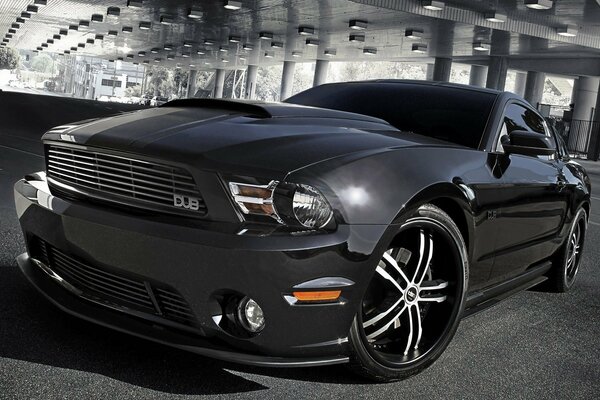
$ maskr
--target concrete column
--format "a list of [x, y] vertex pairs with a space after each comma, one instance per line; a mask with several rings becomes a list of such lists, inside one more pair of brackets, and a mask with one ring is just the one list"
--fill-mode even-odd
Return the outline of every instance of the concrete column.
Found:
[[587, 157], [589, 161], [590, 160], [598, 161], [600, 154], [600, 87], [597, 88], [598, 94], [596, 100], [594, 118], [593, 117], [594, 123], [592, 130], [588, 148], [588, 153]]
[[245, 93], [245, 99], [254, 99], [255, 95], [258, 67], [257, 65], [248, 65], [247, 70], [246, 78]]
[[515, 82], [514, 93], [515, 93], [522, 97], [524, 96], [525, 92], [526, 83], [527, 75], [526, 73], [517, 71], [516, 74], [515, 78]]
[[448, 82], [450, 78], [450, 75], [452, 63], [452, 58], [446, 58], [436, 57], [433, 70], [433, 81], [439, 81]]
[[293, 85], [293, 81], [295, 66], [295, 62], [291, 61], [284, 61], [283, 68], [280, 93], [280, 101], [284, 100], [291, 96]]
[[505, 87], [507, 71], [508, 67], [508, 63], [505, 57], [501, 56], [491, 56], [488, 71], [486, 83], [486, 87], [492, 89], [503, 91]]
[[485, 87], [487, 77], [487, 73], [488, 67], [479, 65], [471, 65], [469, 79], [469, 85], [481, 87]]
[[225, 76], [225, 70], [221, 69], [216, 69], [215, 74], [214, 99], [215, 98], [221, 98], [223, 97], [223, 93]]
[[434, 68], [434, 64], [427, 64], [426, 67], [426, 75], [425, 79], [429, 81], [432, 81], [433, 79]]
[[197, 70], [193, 69], [189, 71], [187, 88], [186, 95], [187, 98], [191, 98], [195, 96], [196, 90], [196, 88]]
[[573, 94], [572, 101], [574, 105], [573, 116], [573, 120], [579, 120], [590, 121], [592, 118], [592, 112], [596, 105], [598, 97], [598, 93], [600, 82], [600, 78], [596, 77], [592, 77], [582, 76], [577, 79], [578, 83]]
[[313, 84], [313, 87], [326, 83], [329, 65], [329, 60], [316, 60]]
[[540, 103], [541, 103], [543, 92], [545, 80], [545, 74], [540, 72], [533, 71], [529, 71], [527, 74], [524, 97], [530, 104], [536, 108], [538, 108]]

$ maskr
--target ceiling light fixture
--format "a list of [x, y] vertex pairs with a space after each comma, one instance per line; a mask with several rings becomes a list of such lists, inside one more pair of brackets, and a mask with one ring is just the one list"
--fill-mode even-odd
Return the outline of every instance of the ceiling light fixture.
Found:
[[220, 46], [219, 48], [219, 52], [226, 53], [230, 50], [228, 48], [224, 46]]
[[191, 52], [187, 51], [188, 52], [182, 52], [182, 56], [183, 58], [187, 58], [191, 57]]
[[276, 49], [280, 49], [283, 48], [283, 42], [273, 41], [275, 42], [271, 42], [271, 47]]
[[412, 52], [419, 53], [426, 53], [427, 49], [427, 45], [426, 44], [416, 43], [412, 45], [411, 50]]
[[486, 51], [484, 52], [490, 51], [491, 47], [492, 46], [488, 43], [480, 42], [474, 42], [473, 45], [473, 50], [478, 51]]
[[16, 22], [21, 24], [25, 23], [25, 19], [21, 18], [22, 17], [17, 17], [16, 20]]
[[202, 18], [203, 14], [201, 9], [198, 7], [191, 7], [188, 11], [188, 18], [197, 19], [198, 19]]
[[293, 51], [291, 55], [292, 55], [292, 57], [298, 58], [302, 56], [302, 52], [300, 51]]
[[21, 14], [21, 18], [25, 19], [29, 19], [31, 18], [31, 14], [27, 12], [22, 12]]
[[79, 29], [78, 25], [70, 25], [69, 27], [69, 31], [70, 30], [78, 31], [78, 27]]
[[160, 49], [156, 48], [153, 48], [149, 51], [151, 51], [151, 53], [155, 54], [159, 53]]
[[327, 49], [324, 51], [324, 55], [329, 57], [333, 57], [337, 55], [337, 53], [336, 49]]
[[273, 33], [271, 32], [263, 31], [259, 33], [259, 38], [262, 39], [273, 39]]
[[118, 34], [119, 33], [115, 30], [110, 30], [109, 32], [108, 30], [107, 36], [110, 37], [116, 37]]
[[365, 20], [360, 20], [356, 19], [354, 20], [350, 20], [349, 23], [349, 28], [355, 30], [364, 30], [367, 28], [368, 24], [369, 23]]
[[320, 43], [321, 42], [317, 39], [315, 39], [308, 38], [305, 43], [306, 43], [307, 46], [318, 46]]
[[183, 43], [183, 47], [189, 48], [193, 47], [193, 42], [189, 41], [184, 41]]
[[224, 8], [228, 9], [229, 10], [237, 10], [241, 9], [242, 6], [242, 2], [240, 1], [225, 1]]
[[405, 37], [409, 39], [415, 40], [422, 39], [423, 37], [424, 31], [419, 29], [406, 29], [405, 32]]
[[99, 14], [93, 14], [91, 18], [91, 21], [96, 22], [103, 22], [104, 18], [103, 15]]
[[146, 52], [144, 51], [139, 51], [138, 53], [138, 57], [144, 57], [146, 56]]
[[254, 46], [253, 45], [249, 43], [244, 43], [246, 44], [243, 44], [242, 48], [247, 51], [250, 51], [254, 49]]
[[150, 30], [152, 26], [152, 23], [148, 21], [143, 21], [139, 23], [139, 29], [142, 30]]
[[104, 35], [100, 34], [96, 34], [95, 36], [95, 40], [99, 40], [100, 41], [104, 40]]
[[273, 58], [274, 56], [274, 52], [268, 51], [266, 51], [264, 55], [266, 59], [267, 58]]
[[38, 12], [38, 7], [34, 5], [28, 5], [26, 9], [27, 12], [33, 14], [39, 13]]
[[47, 0], [34, 0], [34, 4], [40, 6], [46, 6], [47, 4]]
[[164, 25], [171, 25], [174, 23], [174, 19], [172, 16], [166, 15], [162, 15], [160, 18], [160, 23]]
[[363, 54], [371, 56], [377, 54], [377, 48], [369, 47], [371, 48], [364, 48], [363, 50]]
[[120, 8], [118, 7], [108, 7], [107, 10], [107, 15], [109, 16], [116, 17], [120, 16]]
[[59, 32], [59, 34], [64, 36], [68, 35], [68, 30], [66, 29], [60, 29]]
[[525, 6], [531, 9], [538, 10], [546, 10], [551, 9], [553, 5], [553, 1], [551, 0], [525, 0], [524, 5], [525, 3]]
[[54, 40], [60, 40], [62, 38], [61, 35], [57, 34], [54, 34], [53, 37]]
[[357, 42], [364, 42], [365, 40], [365, 35], [363, 34], [357, 34], [351, 33], [349, 36], [349, 41], [352, 42], [356, 43]]
[[167, 60], [173, 60], [175, 59], [175, 55], [171, 54], [170, 54], [166, 56]]
[[164, 50], [167, 51], [172, 51], [174, 48], [173, 44], [165, 44], [164, 46]]
[[87, 20], [80, 20], [79, 25], [81, 27], [88, 27], [90, 26], [90, 22]]
[[311, 26], [299, 26], [298, 31], [299, 34], [305, 36], [309, 36], [314, 34], [315, 32], [315, 28]]
[[122, 32], [127, 33], [132, 33], [133, 31], [133, 27], [129, 26], [123, 26], [122, 28]]
[[559, 27], [556, 30], [557, 34], [564, 37], [573, 37], [577, 36], [578, 32], [578, 28], [574, 25], [567, 25]]
[[230, 35], [229, 38], [229, 42], [234, 43], [239, 43], [241, 41], [241, 37], [239, 36], [234, 35]]
[[502, 23], [506, 22], [507, 18], [507, 15], [505, 14], [500, 13], [496, 11], [488, 11], [484, 13], [484, 17], [487, 21], [495, 23]]
[[127, 3], [127, 7], [132, 8], [141, 8], [143, 5], [143, 0], [128, 0]]
[[91, 38], [90, 38], [86, 40], [86, 43], [89, 44], [93, 44], [95, 43], [95, 39]]
[[445, 5], [446, 4], [442, 1], [428, 0], [422, 0], [421, 3], [422, 7], [428, 10], [433, 11], [440, 11], [444, 9]]
[[207, 46], [211, 46], [215, 44], [215, 41], [211, 39], [206, 39], [205, 38], [204, 43]]

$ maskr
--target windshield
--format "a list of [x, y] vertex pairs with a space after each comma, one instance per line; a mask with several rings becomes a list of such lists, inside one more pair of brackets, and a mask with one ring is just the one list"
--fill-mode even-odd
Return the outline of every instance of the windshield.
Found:
[[327, 108], [363, 114], [383, 119], [400, 130], [407, 131], [473, 148], [478, 148], [497, 94], [490, 92], [471, 90], [465, 88], [405, 83], [371, 82], [346, 83], [321, 85], [298, 94], [285, 101], [296, 104]]

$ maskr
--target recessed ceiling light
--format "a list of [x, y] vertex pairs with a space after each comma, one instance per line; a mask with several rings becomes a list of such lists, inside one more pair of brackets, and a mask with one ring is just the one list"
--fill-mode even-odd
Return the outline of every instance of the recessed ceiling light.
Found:
[[363, 54], [368, 55], [376, 55], [377, 53], [377, 48], [369, 47], [371, 48], [364, 48], [363, 50]]
[[75, 52], [79, 49], [78, 48], [74, 46], [70, 48], [70, 51]]
[[271, 32], [264, 31], [259, 33], [259, 38], [262, 39], [273, 39], [273, 33]]
[[133, 31], [133, 27], [129, 26], [123, 26], [122, 28], [122, 32], [127, 33], [132, 33]]
[[182, 57], [185, 58], [189, 58], [191, 55], [192, 54], [188, 51], [189, 52], [182, 52]]
[[564, 37], [573, 37], [577, 36], [578, 32], [578, 28], [574, 25], [567, 25], [556, 28], [557, 34]]
[[473, 45], [473, 50], [478, 51], [490, 51], [491, 47], [489, 43], [479, 42], [474, 42]]
[[123, 61], [124, 60], [123, 57], [117, 57], [117, 61]]
[[138, 57], [144, 57], [146, 56], [146, 52], [144, 51], [139, 51], [138, 53]]
[[107, 14], [108, 16], [117, 17], [120, 15], [120, 8], [118, 7], [108, 7], [107, 10]]
[[228, 9], [229, 10], [239, 10], [242, 6], [242, 2], [240, 1], [225, 1], [224, 8]]
[[21, 24], [16, 23], [12, 23], [11, 26], [11, 28], [15, 29], [19, 29], [20, 25]]
[[47, 39], [47, 43], [50, 44], [54, 44], [54, 39]]
[[229, 42], [234, 43], [239, 43], [241, 41], [241, 37], [239, 36], [234, 35], [230, 35], [229, 38]]
[[153, 48], [149, 51], [151, 51], [151, 53], [156, 54], [161, 50], [157, 48]]
[[68, 54], [66, 55], [70, 54], [71, 51], [69, 50], [64, 50], [64, 54]]
[[247, 59], [245, 55], [239, 55], [239, 60], [244, 61]]
[[405, 37], [409, 39], [416, 40], [421, 39], [423, 36], [424, 31], [419, 29], [406, 29], [405, 32]]
[[254, 46], [253, 45], [249, 43], [245, 43], [242, 48], [245, 50], [250, 51], [254, 49]]
[[41, 46], [43, 48], [47, 48], [48, 46], [48, 44], [46, 43], [42, 43]]
[[337, 53], [336, 49], [327, 49], [324, 51], [324, 55], [330, 57], [336, 56], [337, 54]]
[[95, 39], [100, 41], [104, 40], [104, 35], [100, 34], [96, 34], [95, 37]]
[[9, 39], [13, 38], [13, 34], [11, 33], [7, 33], [6, 35], [5, 33], [5, 38]]
[[355, 19], [357, 20], [350, 20], [349, 23], [349, 28], [355, 30], [364, 30], [367, 28], [368, 24], [369, 23], [365, 20], [361, 20]]
[[66, 29], [60, 29], [59, 32], [59, 34], [64, 36], [68, 35], [68, 30]]
[[155, 63], [159, 63], [163, 60], [160, 58], [155, 58], [154, 61]]
[[87, 20], [80, 20], [79, 22], [79, 26], [82, 27], [88, 27], [90, 26], [90, 22]]
[[172, 51], [174, 48], [173, 44], [165, 44], [164, 46], [164, 50], [168, 51]]
[[191, 68], [195, 68], [197, 66], [194, 64], [189, 64], [190, 69]]
[[96, 22], [103, 22], [104, 18], [103, 15], [99, 14], [93, 14], [91, 18], [91, 21]]
[[116, 37], [118, 34], [119, 33], [115, 30], [110, 30], [109, 32], [108, 30], [107, 36], [110, 37]]
[[54, 40], [60, 40], [62, 38], [61, 35], [57, 34], [54, 34], [53, 37]]
[[141, 63], [146, 65], [150, 63], [150, 61], [149, 60], [145, 60]]
[[421, 3], [422, 7], [428, 10], [433, 11], [440, 11], [444, 9], [445, 5], [446, 4], [442, 1], [428, 0], [422, 0]]
[[141, 8], [143, 5], [143, 0], [128, 0], [127, 3], [127, 7], [134, 8]]
[[266, 51], [264, 55], [266, 59], [267, 58], [273, 58], [274, 56], [274, 52], [270, 51]]
[[174, 23], [174, 19], [172, 16], [166, 15], [164, 15], [160, 17], [160, 23], [164, 25], [171, 25]]
[[205, 61], [204, 64], [205, 65], [209, 66], [210, 64], [211, 66], [211, 62], [207, 61]]
[[349, 36], [349, 41], [352, 42], [364, 42], [365, 40], [365, 35], [363, 34], [359, 34], [351, 33]]
[[292, 57], [298, 58], [302, 56], [302, 52], [300, 51], [293, 51], [292, 53]]
[[211, 39], [206, 39], [205, 38], [204, 43], [207, 46], [211, 46], [215, 44], [215, 41]]
[[273, 41], [275, 42], [271, 42], [271, 47], [274, 48], [279, 49], [283, 48], [283, 42]]
[[507, 18], [506, 14], [503, 14], [496, 11], [489, 11], [484, 13], [484, 17], [487, 21], [495, 23], [502, 23], [506, 22]]
[[95, 39], [91, 38], [90, 38], [86, 40], [86, 43], [89, 44], [93, 44], [95, 43]]
[[42, 51], [45, 49], [43, 47], [37, 47], [37, 49], [35, 50]]
[[21, 14], [21, 18], [25, 19], [29, 19], [31, 18], [31, 14], [27, 12], [22, 12]]
[[418, 43], [414, 43], [411, 48], [411, 51], [417, 53], [426, 53], [427, 49], [427, 45], [425, 44]]
[[33, 14], [38, 13], [38, 7], [34, 5], [28, 5], [26, 9], [27, 12]]
[[308, 38], [305, 43], [306, 43], [307, 46], [318, 46], [320, 43], [318, 39], [314, 39]]
[[202, 18], [203, 14], [201, 9], [198, 7], [191, 7], [188, 11], [188, 17], [194, 19], [198, 19]]
[[220, 46], [219, 48], [219, 52], [227, 53], [229, 50], [228, 48], [224, 46]]
[[189, 48], [193, 47], [193, 42], [189, 41], [184, 41], [183, 43], [183, 47]]
[[86, 44], [84, 43], [78, 43], [78, 47], [81, 48], [85, 48], [86, 46]]
[[525, 0], [524, 5], [525, 3], [525, 6], [531, 9], [540, 10], [547, 10], [553, 7], [553, 0]]
[[198, 49], [196, 53], [196, 54], [201, 55], [205, 55], [205, 51], [200, 49]]
[[152, 25], [151, 22], [147, 21], [143, 21], [139, 23], [139, 29], [142, 30], [147, 30], [151, 29]]
[[302, 35], [306, 36], [313, 35], [315, 32], [315, 28], [311, 26], [299, 26], [298, 31], [299, 34]]
[[15, 29], [11, 28], [9, 30], [8, 28], [8, 33], [11, 34], [16, 34], [17, 31]]
[[69, 31], [70, 30], [78, 31], [78, 25], [70, 25], [69, 27]]

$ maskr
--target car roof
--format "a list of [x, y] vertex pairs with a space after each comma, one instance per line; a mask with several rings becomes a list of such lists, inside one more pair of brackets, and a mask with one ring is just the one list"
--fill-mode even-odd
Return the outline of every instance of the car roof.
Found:
[[492, 94], [499, 95], [506, 92], [493, 89], [479, 87], [455, 83], [440, 81], [413, 80], [401, 79], [374, 79], [372, 80], [353, 81], [324, 84], [327, 85], [343, 85], [366, 84], [380, 83], [383, 84], [394, 84], [417, 85], [428, 87], [445, 87]]

